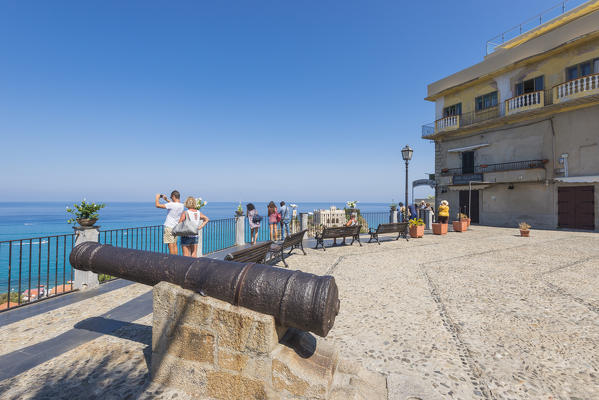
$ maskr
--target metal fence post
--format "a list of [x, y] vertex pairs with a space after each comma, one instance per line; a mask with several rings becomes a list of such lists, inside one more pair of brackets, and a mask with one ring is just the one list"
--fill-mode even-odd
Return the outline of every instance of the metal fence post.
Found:
[[240, 246], [245, 244], [245, 217], [243, 216], [237, 216], [235, 220], [235, 244], [236, 246]]
[[198, 231], [198, 247], [197, 256], [199, 257], [203, 256], [203, 234], [204, 228], [202, 228], [202, 229]]
[[[85, 290], [99, 286], [98, 274], [88, 271], [83, 271], [74, 269], [73, 284], [73, 289], [78, 290]], [[73, 228], [75, 232], [75, 246], [85, 242], [99, 242], [99, 226], [83, 227], [85, 226], [75, 226]]]

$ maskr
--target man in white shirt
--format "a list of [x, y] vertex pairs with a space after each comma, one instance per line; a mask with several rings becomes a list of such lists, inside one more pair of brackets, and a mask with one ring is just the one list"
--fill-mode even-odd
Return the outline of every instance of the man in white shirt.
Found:
[[[172, 230], [178, 223], [185, 206], [180, 201], [180, 193], [175, 190], [171, 194], [171, 201], [165, 196], [167, 195], [156, 194], [155, 201], [155, 207], [160, 208], [167, 209], [168, 211], [164, 224], [164, 229], [163, 242], [168, 245], [170, 255], [171, 254], [178, 254], [177, 237], [173, 235]], [[162, 205], [159, 201], [162, 197], [167, 203]]]

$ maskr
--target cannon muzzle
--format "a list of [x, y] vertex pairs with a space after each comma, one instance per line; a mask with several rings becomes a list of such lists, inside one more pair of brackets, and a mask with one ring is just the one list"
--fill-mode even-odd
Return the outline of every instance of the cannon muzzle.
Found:
[[69, 259], [72, 266], [77, 269], [105, 274], [153, 286], [162, 281], [169, 282], [199, 293], [262, 313], [274, 316], [280, 325], [312, 332], [320, 336], [326, 336], [332, 327], [339, 310], [338, 289], [333, 276], [320, 276], [300, 271], [293, 271], [266, 265], [251, 263], [246, 264], [205, 258], [195, 258], [122, 248], [90, 242], [85, 242], [73, 248]]

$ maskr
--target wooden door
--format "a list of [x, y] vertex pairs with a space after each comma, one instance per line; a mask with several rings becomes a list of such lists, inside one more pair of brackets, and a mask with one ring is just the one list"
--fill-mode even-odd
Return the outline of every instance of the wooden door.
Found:
[[594, 186], [574, 186], [570, 187], [558, 187], [558, 226], [564, 228], [594, 230]]

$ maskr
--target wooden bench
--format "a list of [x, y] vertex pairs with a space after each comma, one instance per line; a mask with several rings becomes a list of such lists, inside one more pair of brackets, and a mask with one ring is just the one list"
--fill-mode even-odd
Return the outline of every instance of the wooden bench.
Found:
[[407, 240], [409, 240], [407, 235], [408, 229], [408, 222], [402, 222], [398, 223], [379, 224], [376, 230], [371, 229], [369, 230], [370, 238], [368, 242], [369, 244], [374, 238], [380, 246], [379, 237], [380, 234], [397, 233], [399, 234], [395, 240], [397, 240], [402, 236]]
[[281, 243], [273, 243], [270, 248], [271, 256], [271, 261], [275, 255], [279, 255], [285, 266], [285, 267], [289, 267], [284, 258], [284, 253], [285, 249], [290, 248], [290, 249], [287, 255], [290, 255], [295, 248], [300, 248], [305, 256], [306, 253], [303, 247], [303, 238], [307, 230], [303, 230], [303, 231], [295, 233], [286, 237]]
[[336, 238], [343, 238], [345, 243], [345, 237], [351, 237], [353, 241], [349, 244], [353, 246], [353, 242], [357, 240], [361, 247], [362, 245], [359, 236], [361, 228], [361, 225], [354, 225], [356, 226], [345, 227], [347, 226], [339, 227], [325, 227], [322, 232], [315, 235], [316, 243], [315, 249], [317, 249], [320, 244], [325, 251], [324, 243], [324, 239], [334, 239], [336, 244]]
[[270, 249], [272, 241], [268, 241], [261, 243], [230, 253], [225, 256], [225, 261], [246, 262], [252, 262], [261, 264], [265, 263], [266, 256]]

